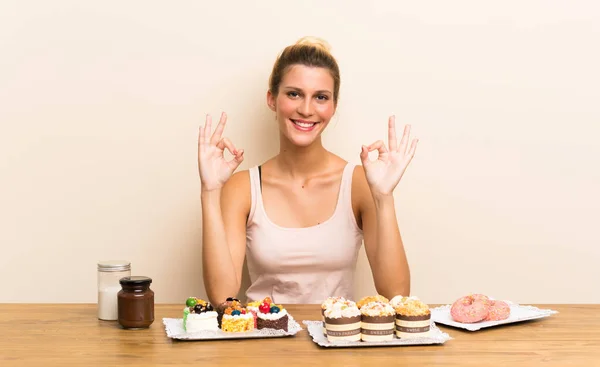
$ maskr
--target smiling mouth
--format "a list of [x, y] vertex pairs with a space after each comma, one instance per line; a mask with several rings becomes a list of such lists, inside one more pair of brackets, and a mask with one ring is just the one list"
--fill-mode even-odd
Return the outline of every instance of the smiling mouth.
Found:
[[291, 120], [293, 124], [304, 129], [310, 129], [315, 126], [318, 122], [307, 121], [305, 120], [300, 120], [290, 119], [290, 122]]

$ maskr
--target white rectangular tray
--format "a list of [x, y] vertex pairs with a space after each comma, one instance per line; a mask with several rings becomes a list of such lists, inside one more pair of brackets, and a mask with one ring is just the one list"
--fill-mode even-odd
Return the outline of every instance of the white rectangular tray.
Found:
[[208, 331], [203, 331], [191, 333], [186, 332], [183, 327], [183, 318], [163, 318], [163, 323], [165, 327], [166, 333], [169, 338], [181, 340], [217, 340], [238, 339], [261, 338], [268, 338], [292, 336], [299, 332], [302, 328], [293, 318], [289, 313], [288, 316], [288, 331], [271, 329], [265, 329], [242, 332], [227, 332], [220, 330]]
[[542, 309], [532, 306], [527, 306], [515, 304], [508, 301], [504, 301], [509, 304], [511, 311], [508, 319], [497, 321], [484, 321], [470, 324], [457, 322], [453, 320], [450, 313], [451, 305], [446, 305], [434, 308], [431, 309], [432, 321], [437, 323], [464, 329], [471, 331], [476, 331], [485, 328], [501, 325], [543, 318], [559, 312], [548, 309]]
[[323, 333], [323, 326], [322, 321], [303, 320], [303, 324], [307, 326], [307, 329], [314, 342], [320, 346], [325, 347], [332, 347], [336, 348], [343, 347], [364, 347], [397, 346], [420, 345], [442, 344], [448, 340], [452, 339], [449, 335], [443, 332], [432, 322], [429, 336], [424, 338], [404, 339], [394, 338], [393, 340], [376, 342], [354, 341], [348, 341], [330, 342]]

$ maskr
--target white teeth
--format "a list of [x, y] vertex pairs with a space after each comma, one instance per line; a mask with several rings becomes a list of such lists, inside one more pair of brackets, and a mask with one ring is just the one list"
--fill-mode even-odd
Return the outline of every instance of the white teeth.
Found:
[[294, 124], [295, 124], [301, 127], [305, 128], [309, 128], [313, 127], [316, 123], [307, 123], [295, 121], [293, 119]]

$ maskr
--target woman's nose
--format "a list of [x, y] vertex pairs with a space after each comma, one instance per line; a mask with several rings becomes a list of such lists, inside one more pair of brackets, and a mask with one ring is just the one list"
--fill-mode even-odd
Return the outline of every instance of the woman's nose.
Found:
[[297, 112], [304, 117], [308, 117], [312, 115], [312, 105], [310, 99], [306, 99], [302, 101], [298, 107]]

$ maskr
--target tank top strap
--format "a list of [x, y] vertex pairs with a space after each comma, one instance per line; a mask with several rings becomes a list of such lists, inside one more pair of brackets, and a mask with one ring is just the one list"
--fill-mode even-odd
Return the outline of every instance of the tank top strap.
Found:
[[338, 210], [345, 215], [350, 218], [355, 225], [356, 221], [352, 207], [352, 182], [354, 169], [356, 165], [352, 164], [348, 162], [345, 167], [342, 175], [342, 179], [340, 184], [340, 188], [338, 206]]
[[259, 166], [254, 166], [249, 169], [250, 184], [251, 198], [251, 208], [248, 217], [247, 224], [253, 223], [252, 222], [258, 206], [262, 204], [261, 190], [261, 186], [259, 170]]

